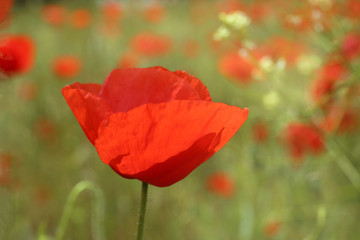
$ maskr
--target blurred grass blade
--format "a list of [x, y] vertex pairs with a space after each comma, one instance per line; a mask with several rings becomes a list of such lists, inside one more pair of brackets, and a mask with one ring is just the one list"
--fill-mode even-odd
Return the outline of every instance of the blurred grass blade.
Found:
[[243, 203], [240, 209], [240, 216], [239, 235], [239, 239], [243, 239], [244, 240], [248, 239], [252, 239], [253, 230], [254, 224], [254, 212], [253, 207], [251, 203]]

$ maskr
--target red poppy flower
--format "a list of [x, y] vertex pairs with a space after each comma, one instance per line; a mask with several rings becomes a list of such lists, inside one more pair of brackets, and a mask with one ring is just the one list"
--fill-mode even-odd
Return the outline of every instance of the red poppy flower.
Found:
[[279, 231], [281, 223], [277, 221], [269, 221], [264, 227], [263, 231], [265, 235], [271, 237], [276, 235]]
[[346, 58], [351, 60], [355, 58], [360, 55], [360, 35], [355, 33], [350, 33], [346, 35], [342, 43], [342, 53]]
[[137, 65], [139, 61], [138, 57], [135, 53], [131, 52], [129, 52], [124, 54], [123, 54], [119, 60], [118, 65], [119, 68], [135, 68]]
[[10, 76], [15, 74], [24, 73], [29, 71], [33, 65], [35, 48], [33, 40], [29, 36], [23, 35], [12, 35], [0, 37], [0, 72], [4, 73], [5, 75]]
[[81, 61], [77, 57], [71, 56], [61, 56], [56, 59], [53, 64], [53, 70], [55, 74], [61, 78], [66, 79], [70, 79], [76, 77], [79, 72], [81, 68]]
[[6, 17], [11, 9], [13, 4], [13, 0], [2, 0], [0, 6], [0, 22], [2, 22]]
[[228, 174], [221, 172], [211, 174], [207, 180], [207, 188], [212, 192], [220, 196], [225, 198], [229, 198], [233, 196], [234, 194], [234, 183], [232, 179], [228, 176]]
[[322, 68], [320, 72], [320, 75], [323, 80], [325, 80], [333, 82], [343, 79], [343, 77], [347, 74], [347, 70], [343, 63], [338, 60], [329, 60]]
[[297, 59], [301, 55], [306, 51], [306, 47], [301, 42], [297, 42], [280, 36], [278, 36], [271, 39], [266, 43], [260, 47], [260, 51], [262, 51], [270, 56], [275, 59], [283, 58], [286, 60], [287, 64], [292, 64], [296, 63]]
[[72, 15], [72, 24], [75, 28], [79, 29], [83, 29], [87, 27], [91, 22], [92, 15], [90, 11], [86, 9], [79, 9], [75, 11], [74, 11]]
[[360, 2], [357, 0], [347, 0], [346, 3], [346, 9], [344, 13], [349, 17], [353, 19], [357, 22], [359, 18], [360, 12]]
[[329, 100], [331, 100], [331, 96], [335, 89], [335, 84], [336, 82], [344, 79], [348, 72], [344, 65], [338, 60], [330, 60], [325, 64], [323, 65], [318, 74], [319, 74], [318, 78], [313, 82], [311, 90], [313, 100], [321, 104], [329, 103]]
[[247, 118], [248, 110], [220, 103], [212, 102], [207, 89], [198, 79], [182, 71], [173, 72], [161, 67], [117, 69], [110, 74], [102, 86], [98, 84], [85, 84], [75, 83], [62, 89], [63, 95], [88, 138], [95, 147], [102, 161], [107, 164], [120, 175], [126, 178], [137, 179], [159, 187], [169, 186], [181, 180], [225, 145], [241, 126]]
[[112, 1], [107, 1], [102, 7], [102, 13], [104, 17], [105, 21], [106, 21], [109, 23], [116, 23], [122, 17], [123, 11], [122, 5], [116, 2]]
[[229, 53], [224, 55], [219, 59], [218, 66], [219, 72], [223, 75], [228, 78], [233, 79], [239, 82], [246, 84], [250, 83], [252, 80], [253, 72], [255, 69], [255, 67], [251, 60], [238, 54], [239, 53], [233, 52], [235, 53]]
[[0, 185], [3, 186], [8, 186], [11, 181], [11, 170], [13, 163], [13, 159], [12, 155], [8, 153], [0, 152]]
[[359, 127], [359, 116], [358, 111], [352, 110], [353, 109], [350, 109], [346, 110], [342, 119], [341, 120], [339, 127], [339, 133], [351, 133], [356, 132], [356, 131]]
[[48, 143], [54, 141], [55, 139], [56, 134], [55, 127], [51, 120], [47, 118], [43, 117], [38, 119], [37, 119], [35, 123], [34, 124], [34, 129], [36, 134], [39, 138], [40, 139], [45, 141]]
[[268, 138], [269, 134], [269, 130], [267, 125], [263, 122], [261, 121], [257, 121], [253, 126], [252, 130], [253, 138], [257, 143], [261, 143], [265, 142]]
[[320, 124], [321, 129], [326, 132], [330, 133], [335, 131], [339, 134], [344, 133], [355, 133], [359, 126], [359, 116], [358, 112], [354, 109], [345, 109], [339, 105], [333, 104], [328, 110], [327, 115], [322, 121]]
[[47, 5], [43, 7], [42, 12], [42, 16], [43, 20], [52, 25], [57, 26], [64, 24], [66, 17], [66, 10], [63, 6], [54, 4], [50, 4], [52, 5]]
[[152, 57], [154, 57], [164, 55], [169, 52], [172, 46], [172, 44], [171, 39], [166, 36], [158, 35], [150, 33], [141, 33], [137, 35], [132, 39], [132, 47], [134, 51], [145, 56]]
[[24, 100], [29, 101], [34, 100], [37, 94], [38, 89], [36, 84], [32, 82], [24, 82], [20, 85], [18, 93], [20, 98]]
[[289, 148], [290, 152], [292, 156], [295, 160], [301, 160], [306, 153], [310, 153], [317, 154], [324, 150], [324, 144], [323, 139], [320, 133], [313, 126], [301, 123], [292, 123], [288, 125], [285, 131], [285, 142]]
[[245, 4], [239, 1], [235, 0], [226, 0], [224, 1], [219, 1], [217, 5], [218, 11], [220, 12], [231, 13], [237, 11], [239, 11], [246, 12], [246, 8]]
[[272, 9], [269, 3], [267, 2], [253, 2], [249, 8], [249, 12], [248, 13], [252, 21], [256, 23], [262, 22], [265, 19], [272, 13]]
[[299, 32], [304, 32], [308, 31], [312, 29], [312, 21], [311, 17], [308, 13], [307, 9], [298, 9], [296, 10], [291, 10], [291, 12], [285, 12], [284, 16], [281, 17], [282, 20], [285, 28], [291, 30]]
[[50, 201], [52, 197], [51, 193], [48, 188], [47, 188], [43, 186], [38, 186], [35, 193], [35, 201], [40, 205], [38, 206], [44, 207], [44, 205], [48, 204]]
[[313, 82], [313, 85], [311, 89], [312, 94], [312, 98], [314, 101], [322, 104], [323, 103], [327, 103], [330, 99], [331, 95], [333, 92], [335, 88], [334, 82], [326, 80], [320, 79], [318, 79]]
[[164, 18], [165, 12], [165, 8], [158, 4], [154, 4], [149, 6], [144, 10], [144, 15], [145, 19], [149, 22], [153, 22], [154, 23], [159, 22]]

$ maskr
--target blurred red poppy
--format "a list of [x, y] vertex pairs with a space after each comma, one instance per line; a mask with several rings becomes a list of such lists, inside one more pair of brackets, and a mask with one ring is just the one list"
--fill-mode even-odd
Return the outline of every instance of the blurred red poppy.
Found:
[[268, 138], [269, 134], [269, 130], [267, 125], [262, 121], [258, 121], [253, 125], [252, 132], [254, 141], [258, 143], [262, 143], [265, 142]]
[[31, 82], [25, 82], [20, 85], [18, 93], [20, 98], [27, 101], [31, 101], [31, 100], [35, 99], [35, 98], [37, 94], [37, 86], [35, 83]]
[[11, 9], [13, 4], [13, 0], [1, 0], [0, 9], [0, 23], [6, 18]]
[[351, 60], [359, 56], [360, 54], [360, 34], [354, 33], [348, 33], [343, 40], [341, 48], [343, 56], [348, 59]]
[[338, 10], [335, 2], [330, 6], [325, 7], [323, 6], [316, 6], [311, 9], [310, 7], [309, 10], [309, 15], [311, 15], [313, 23], [313, 28], [316, 32], [323, 31], [330, 31], [334, 28], [334, 24], [336, 21], [337, 13], [336, 13]]
[[10, 184], [11, 178], [11, 170], [13, 163], [13, 159], [12, 155], [8, 153], [0, 152], [0, 185], [3, 186], [7, 186]]
[[301, 32], [305, 32], [311, 30], [313, 25], [311, 17], [307, 9], [298, 9], [294, 10], [291, 10], [291, 12], [285, 12], [283, 16], [280, 18], [283, 20], [283, 24], [285, 28], [291, 30]]
[[0, 30], [8, 28], [11, 24], [12, 20], [10, 17], [6, 17], [1, 23], [0, 21]]
[[343, 63], [338, 60], [330, 60], [325, 64], [324, 64], [320, 70], [320, 76], [322, 80], [326, 80], [332, 82], [338, 81], [345, 78], [343, 77], [346, 76], [347, 72], [347, 70]]
[[267, 2], [263, 1], [265, 2], [256, 1], [258, 2], [252, 2], [249, 8], [248, 13], [252, 21], [256, 23], [262, 22], [264, 19], [268, 18], [272, 11], [271, 5]]
[[56, 133], [55, 128], [53, 123], [50, 119], [45, 117], [40, 117], [42, 118], [37, 119], [34, 124], [34, 129], [36, 134], [38, 138], [47, 142], [47, 143], [51, 142], [55, 140]]
[[266, 52], [269, 55], [274, 59], [284, 58], [289, 65], [294, 64], [295, 64], [299, 56], [303, 54], [306, 50], [306, 48], [304, 44], [300, 42], [294, 41], [284, 37], [280, 36], [277, 36], [270, 39], [263, 45], [261, 47], [265, 53]]
[[357, 131], [359, 127], [359, 112], [353, 109], [346, 109], [340, 123], [338, 130], [339, 133], [353, 133]]
[[323, 138], [314, 126], [302, 123], [295, 122], [290, 124], [289, 124], [285, 130], [284, 136], [285, 140], [285, 144], [289, 147], [290, 153], [294, 160], [301, 160], [306, 153], [311, 153], [316, 154], [321, 153], [324, 149], [324, 143]]
[[106, 22], [111, 23], [115, 23], [120, 20], [121, 16], [122, 18], [123, 10], [122, 6], [120, 3], [113, 1], [108, 1], [104, 3], [102, 7], [102, 13], [104, 18]]
[[98, 84], [84, 84], [76, 83], [63, 88], [62, 92], [67, 102], [88, 138], [95, 147], [102, 161], [107, 164], [120, 175], [126, 178], [137, 179], [159, 187], [169, 186], [181, 180], [225, 145], [241, 126], [247, 118], [248, 112], [247, 108], [242, 109], [221, 103], [212, 102], [207, 88], [196, 78], [182, 71], [173, 72], [161, 67], [117, 69], [110, 74], [102, 86]]
[[253, 78], [253, 73], [255, 69], [255, 67], [251, 60], [249, 58], [241, 56], [239, 53], [235, 52], [231, 52], [226, 54], [221, 57], [220, 58], [218, 62], [218, 67], [219, 71], [222, 75], [226, 77], [237, 81], [244, 84], [247, 84], [251, 82]]
[[53, 64], [53, 70], [56, 75], [66, 80], [69, 79], [76, 77], [81, 69], [82, 64], [79, 58], [72, 56], [61, 56], [57, 58], [56, 58]]
[[327, 79], [324, 80], [320, 78], [321, 79], [318, 79], [313, 82], [311, 90], [312, 98], [315, 102], [322, 104], [329, 102], [331, 95], [333, 92], [335, 88], [334, 82], [326, 80]]
[[41, 15], [42, 15], [43, 20], [50, 24], [55, 26], [59, 26], [65, 23], [66, 17], [66, 8], [60, 5], [52, 4], [50, 5], [45, 5], [42, 9]]
[[38, 204], [39, 206], [44, 207], [44, 205], [48, 204], [51, 199], [52, 196], [51, 193], [48, 188], [47, 188], [43, 186], [38, 186], [35, 193], [35, 200]]
[[159, 22], [164, 19], [165, 11], [164, 7], [158, 4], [152, 4], [145, 8], [144, 13], [143, 13], [145, 18], [148, 22], [152, 22], [154, 23]]
[[143, 32], [145, 33], [140, 33], [133, 37], [131, 44], [134, 51], [145, 56], [152, 57], [164, 55], [168, 53], [171, 49], [172, 45], [171, 39], [170, 38], [166, 36], [149, 33]]
[[345, 109], [338, 105], [334, 104], [330, 107], [329, 108], [326, 116], [321, 123], [320, 126], [322, 130], [329, 133], [334, 132], [339, 133], [337, 134], [344, 133], [355, 133], [359, 126], [359, 116], [358, 111], [357, 111], [353, 109]]
[[75, 28], [79, 29], [83, 29], [87, 27], [88, 27], [91, 22], [92, 18], [92, 15], [90, 11], [86, 9], [77, 9], [79, 10], [75, 10], [72, 15], [72, 24]]
[[135, 53], [131, 52], [129, 52], [124, 54], [123, 54], [119, 60], [118, 65], [119, 68], [135, 68], [137, 65], [139, 61], [138, 57]]
[[234, 0], [226, 0], [222, 1], [218, 1], [217, 6], [218, 12], [233, 13], [231, 12], [239, 11], [246, 12], [246, 7], [244, 3], [240, 1]]
[[230, 198], [234, 195], [235, 189], [234, 182], [229, 176], [229, 175], [223, 172], [217, 172], [210, 175], [207, 180], [207, 187], [209, 191], [213, 192], [213, 193], [225, 198]]
[[313, 83], [311, 88], [311, 92], [313, 100], [318, 103], [322, 105], [330, 103], [331, 96], [335, 89], [335, 82], [345, 79], [348, 72], [346, 68], [343, 63], [336, 59], [331, 59], [320, 68], [318, 73], [318, 77]]
[[263, 231], [265, 235], [270, 237], [274, 236], [279, 232], [280, 226], [281, 225], [280, 222], [276, 221], [272, 220], [274, 221], [269, 221], [264, 227]]
[[348, 16], [353, 19], [357, 22], [358, 22], [360, 14], [360, 2], [357, 0], [346, 0], [346, 7], [347, 7], [344, 13]]
[[0, 72], [8, 76], [11, 76], [15, 74], [24, 73], [28, 72], [32, 68], [34, 60], [35, 46], [33, 40], [29, 36], [23, 35], [8, 35], [0, 37]]

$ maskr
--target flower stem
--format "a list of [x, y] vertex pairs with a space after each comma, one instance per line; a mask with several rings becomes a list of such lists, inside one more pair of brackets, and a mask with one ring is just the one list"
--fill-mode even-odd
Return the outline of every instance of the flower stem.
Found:
[[330, 146], [329, 147], [330, 150], [333, 154], [335, 156], [336, 162], [345, 175], [346, 175], [352, 184], [359, 190], [360, 190], [360, 174], [356, 167], [355, 167], [353, 163], [356, 160], [352, 160], [352, 156], [346, 152], [336, 140], [330, 138], [329, 142], [328, 140]]
[[94, 197], [94, 203], [92, 221], [92, 227], [93, 235], [94, 239], [99, 240], [105, 239], [103, 230], [104, 218], [104, 203], [103, 194], [100, 188], [92, 182], [88, 181], [81, 181], [73, 188], [68, 197], [62, 217], [56, 233], [55, 240], [61, 240], [64, 238], [66, 229], [75, 205], [75, 203], [78, 197], [84, 190], [88, 190], [92, 192]]
[[315, 227], [315, 228], [312, 233], [311, 233], [306, 237], [302, 240], [315, 240], [320, 238], [320, 235], [324, 228], [326, 223], [326, 210], [325, 206], [320, 206], [317, 210], [317, 223]]
[[146, 207], [147, 201], [148, 183], [142, 182], [141, 200], [140, 207], [139, 223], [138, 226], [137, 240], [142, 240], [144, 226], [145, 218]]

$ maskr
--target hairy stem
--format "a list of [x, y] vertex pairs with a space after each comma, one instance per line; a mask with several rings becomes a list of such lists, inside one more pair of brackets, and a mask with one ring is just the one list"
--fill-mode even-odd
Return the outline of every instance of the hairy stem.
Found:
[[104, 201], [102, 192], [99, 187], [92, 182], [88, 181], [81, 181], [73, 188], [68, 197], [62, 217], [58, 228], [56, 233], [55, 240], [63, 240], [67, 227], [69, 221], [76, 201], [78, 197], [84, 190], [88, 190], [92, 192], [94, 197], [94, 203], [92, 221], [92, 228], [94, 239], [99, 240], [105, 239], [103, 229], [104, 217], [103, 212], [104, 214]]
[[138, 229], [137, 236], [137, 240], [142, 240], [144, 226], [145, 218], [146, 207], [147, 201], [148, 183], [142, 182], [141, 200], [140, 207], [140, 211]]

